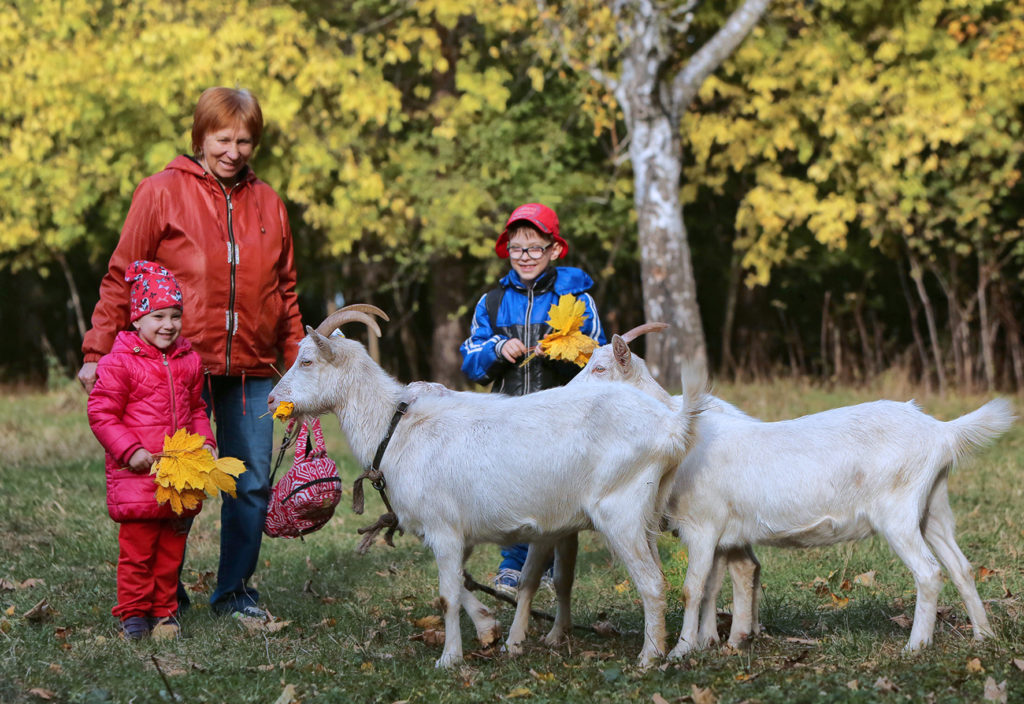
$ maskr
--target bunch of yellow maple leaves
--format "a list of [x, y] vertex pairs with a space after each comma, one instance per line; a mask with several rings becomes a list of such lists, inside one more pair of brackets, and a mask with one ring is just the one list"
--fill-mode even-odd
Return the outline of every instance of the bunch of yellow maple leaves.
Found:
[[[550, 306], [548, 324], [553, 329], [539, 341], [539, 346], [545, 355], [553, 359], [572, 362], [582, 367], [586, 364], [598, 343], [581, 331], [582, 324], [587, 319], [585, 302], [577, 299], [569, 293], [559, 297], [558, 304]], [[522, 364], [526, 364], [535, 357], [537, 353], [532, 353], [523, 360]]]
[[190, 433], [182, 427], [172, 436], [166, 436], [162, 452], [156, 455], [157, 461], [153, 464], [150, 474], [155, 475], [157, 504], [170, 503], [172, 510], [179, 515], [184, 511], [197, 508], [205, 497], [214, 497], [221, 490], [236, 498], [236, 478], [246, 470], [243, 461], [228, 457], [216, 459], [204, 445], [206, 437]]

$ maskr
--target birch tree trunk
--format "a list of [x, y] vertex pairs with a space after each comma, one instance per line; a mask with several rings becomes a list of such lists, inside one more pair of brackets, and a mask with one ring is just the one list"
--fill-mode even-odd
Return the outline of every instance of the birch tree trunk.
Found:
[[637, 213], [645, 319], [669, 323], [671, 327], [662, 334], [647, 340], [647, 363], [655, 379], [669, 388], [678, 387], [684, 363], [703, 375], [708, 368], [705, 338], [699, 310], [692, 262], [680, 195], [683, 154], [680, 132], [681, 119], [706, 78], [735, 50], [763, 15], [772, 0], [746, 0], [705, 45], [701, 46], [679, 70], [678, 48], [686, 45], [686, 35], [698, 0], [690, 0], [673, 9], [652, 0], [617, 0], [612, 6], [622, 47], [618, 80], [594, 71], [595, 77], [611, 89], [622, 111], [629, 135], [629, 153], [634, 174], [634, 200]]

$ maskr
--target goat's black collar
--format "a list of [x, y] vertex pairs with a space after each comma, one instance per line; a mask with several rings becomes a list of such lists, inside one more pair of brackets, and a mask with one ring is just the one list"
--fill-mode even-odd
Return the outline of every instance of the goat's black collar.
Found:
[[380, 464], [392, 436], [399, 422], [408, 409], [409, 403], [404, 401], [399, 403], [392, 418], [387, 432], [379, 444], [370, 468], [371, 471], [380, 472]]

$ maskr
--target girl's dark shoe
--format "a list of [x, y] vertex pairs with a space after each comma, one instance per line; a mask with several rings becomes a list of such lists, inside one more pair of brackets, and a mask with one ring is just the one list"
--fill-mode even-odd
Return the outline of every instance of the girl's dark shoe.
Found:
[[149, 637], [151, 630], [149, 622], [145, 617], [139, 616], [129, 616], [121, 622], [122, 633], [127, 640], [141, 640]]

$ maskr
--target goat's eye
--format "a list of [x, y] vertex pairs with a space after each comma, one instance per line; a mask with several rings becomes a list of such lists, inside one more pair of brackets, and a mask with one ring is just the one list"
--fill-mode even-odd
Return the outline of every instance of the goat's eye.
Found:
[[311, 365], [312, 364], [312, 360], [305, 359], [300, 361], [300, 366], [307, 367]]
[[596, 365], [593, 369], [594, 373], [598, 373], [599, 374], [604, 373], [606, 372], [606, 368], [604, 366]]

